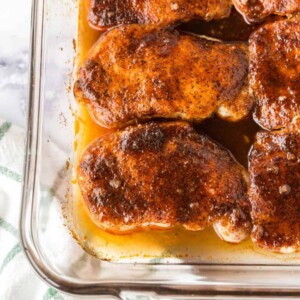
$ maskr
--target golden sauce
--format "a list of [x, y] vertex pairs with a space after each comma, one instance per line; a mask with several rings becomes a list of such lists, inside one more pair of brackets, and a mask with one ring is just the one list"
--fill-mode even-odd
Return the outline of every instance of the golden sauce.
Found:
[[[74, 191], [71, 206], [71, 230], [81, 245], [89, 252], [102, 259], [137, 262], [141, 261], [156, 262], [158, 258], [173, 262], [175, 257], [185, 261], [190, 260], [205, 263], [265, 263], [267, 259], [270, 262], [282, 263], [286, 260], [296, 259], [296, 255], [277, 255], [264, 252], [256, 248], [249, 239], [237, 245], [229, 244], [220, 240], [211, 228], [198, 232], [190, 232], [180, 228], [167, 231], [150, 231], [126, 235], [113, 235], [103, 231], [93, 223], [85, 207], [76, 179], [76, 168], [73, 181]], [[225, 147], [231, 150], [238, 161], [246, 167], [248, 151], [259, 128], [251, 119], [236, 123], [231, 123], [213, 118], [196, 127], [196, 129], [204, 132]], [[75, 152], [75, 169], [83, 152], [90, 143], [97, 138], [110, 131], [97, 125], [90, 116], [87, 110], [83, 105], [77, 104], [75, 120], [75, 140], [74, 144]], [[90, 28], [87, 21], [87, 1], [79, 0], [79, 28], [77, 46], [77, 67], [81, 65], [89, 50], [100, 36], [100, 32]], [[205, 28], [200, 21], [182, 27], [202, 34], [211, 33], [215, 27], [215, 33], [222, 28], [228, 28], [223, 33], [225, 37], [231, 26], [220, 27], [220, 21], [217, 25], [207, 24]]]
[[234, 8], [229, 18], [219, 20], [215, 20], [208, 22], [201, 20], [195, 20], [180, 26], [179, 29], [201, 35], [203, 35], [219, 39], [226, 41], [248, 41], [249, 37], [251, 33], [258, 25], [250, 25], [245, 22], [243, 18]]
[[254, 122], [252, 118], [237, 122], [228, 122], [217, 118], [213, 118], [213, 119], [205, 121], [205, 122], [196, 126], [197, 130], [205, 133], [221, 145], [227, 149], [231, 151], [236, 160], [246, 168], [248, 168], [248, 155], [253, 143], [256, 134], [261, 128]]

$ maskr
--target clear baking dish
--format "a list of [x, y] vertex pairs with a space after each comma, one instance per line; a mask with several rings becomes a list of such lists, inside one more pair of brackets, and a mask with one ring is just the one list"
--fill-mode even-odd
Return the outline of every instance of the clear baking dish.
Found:
[[191, 260], [184, 258], [150, 258], [138, 261], [130, 260], [121, 260], [117, 263], [109, 262], [95, 258], [83, 251], [71, 235], [64, 219], [61, 206], [66, 206], [71, 193], [74, 134], [74, 101], [72, 93], [72, 74], [74, 66], [75, 46], [77, 31], [77, 22], [78, 4], [75, 0], [33, 0], [32, 13], [32, 25], [30, 87], [28, 107], [28, 124], [22, 211], [21, 216], [21, 237], [25, 252], [34, 269], [47, 283], [64, 292], [76, 295], [111, 297], [126, 299], [145, 296], [141, 299], [206, 299], [215, 298], [222, 299], [247, 297], [252, 299], [288, 296], [295, 297], [300, 296], [300, 255], [269, 255], [244, 248], [244, 252], [233, 251], [227, 259], [219, 256], [219, 243], [215, 242], [206, 243], [211, 246], [203, 249], [203, 257]]

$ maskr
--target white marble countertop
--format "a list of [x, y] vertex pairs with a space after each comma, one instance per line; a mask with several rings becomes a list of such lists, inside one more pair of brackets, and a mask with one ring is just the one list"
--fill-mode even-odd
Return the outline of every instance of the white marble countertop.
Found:
[[9, 1], [1, 0], [0, 21], [0, 38], [1, 42], [0, 47], [0, 117], [15, 124], [23, 126], [25, 123], [25, 104], [27, 100], [28, 65], [28, 53], [30, 29], [30, 10], [31, 0], [21, 0]]

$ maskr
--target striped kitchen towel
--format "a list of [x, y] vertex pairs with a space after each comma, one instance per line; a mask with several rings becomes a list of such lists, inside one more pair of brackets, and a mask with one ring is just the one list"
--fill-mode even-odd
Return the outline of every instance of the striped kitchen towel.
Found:
[[23, 129], [13, 125], [0, 119], [0, 300], [33, 300], [37, 299], [46, 300], [55, 299], [57, 300], [73, 298], [63, 295], [53, 288], [46, 286], [38, 277], [34, 272], [22, 252], [19, 237], [19, 221], [21, 198], [21, 186], [23, 166], [24, 155], [25, 135]]

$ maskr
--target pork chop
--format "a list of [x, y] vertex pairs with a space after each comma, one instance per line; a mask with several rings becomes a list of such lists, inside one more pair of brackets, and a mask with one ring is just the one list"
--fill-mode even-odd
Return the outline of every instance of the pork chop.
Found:
[[263, 26], [251, 35], [250, 40], [250, 87], [256, 102], [254, 117], [259, 124], [265, 128], [271, 130], [283, 128], [287, 127], [296, 116], [300, 115], [300, 18], [293, 18], [295, 19], [282, 20], [267, 24]]
[[214, 19], [221, 19], [229, 16], [231, 10], [232, 4], [231, 0], [155, 0], [89, 0], [89, 22], [91, 26], [97, 29], [104, 29], [108, 27], [124, 24], [156, 24], [163, 25], [175, 23], [182, 21], [186, 21], [197, 18], [203, 19], [207, 21]]
[[182, 226], [188, 230], [197, 231], [213, 225], [219, 236], [226, 241], [236, 243], [240, 242], [248, 236], [251, 230], [250, 209], [247, 197], [248, 175], [244, 168], [235, 161], [229, 152], [212, 141], [207, 136], [197, 133], [188, 123], [178, 121], [159, 123], [155, 122], [126, 128], [102, 137], [95, 141], [84, 153], [78, 167], [78, 180], [84, 200], [92, 218], [97, 225], [104, 230], [116, 234], [125, 234], [148, 229], [157, 229], [166, 230], [178, 226]]
[[159, 29], [151, 26], [129, 25], [119, 27], [111, 30], [100, 39], [91, 51], [82, 67], [80, 68], [74, 90], [76, 99], [87, 104], [95, 120], [104, 127], [112, 128], [121, 127], [137, 119], [141, 120], [153, 118], [176, 118], [199, 122], [210, 117], [215, 113], [224, 119], [231, 121], [237, 121], [245, 118], [250, 112], [252, 105], [252, 99], [248, 92], [248, 46], [243, 43], [228, 43], [214, 42], [197, 36], [186, 34], [170, 29]]
[[232, 0], [236, 8], [244, 17], [248, 22], [259, 22], [271, 15], [287, 16], [291, 16], [296, 13], [300, 13], [300, 0]]
[[267, 250], [283, 253], [290, 253], [300, 250], [300, 126], [293, 126], [280, 131], [258, 133], [253, 149], [250, 155], [250, 199], [252, 206], [252, 217], [254, 226], [252, 236], [253, 241], [259, 246]]

